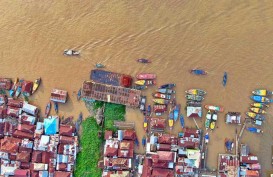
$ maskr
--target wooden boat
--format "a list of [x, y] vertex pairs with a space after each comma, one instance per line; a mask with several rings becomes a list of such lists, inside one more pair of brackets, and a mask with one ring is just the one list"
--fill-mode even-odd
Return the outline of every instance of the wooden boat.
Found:
[[173, 129], [174, 119], [174, 113], [172, 109], [170, 109], [168, 117], [168, 124], [171, 131]]
[[65, 49], [63, 53], [64, 55], [69, 56], [76, 56], [80, 55], [80, 52], [78, 51], [73, 50], [69, 49]]
[[253, 108], [250, 108], [251, 111], [255, 113], [265, 114], [267, 112], [259, 108], [251, 107]]
[[45, 117], [48, 117], [49, 114], [51, 109], [51, 102], [47, 102], [49, 103], [46, 105], [45, 113]]
[[158, 89], [171, 89], [175, 87], [177, 85], [173, 83], [167, 83], [169, 84], [165, 84], [158, 87]]
[[267, 107], [269, 107], [269, 105], [261, 103], [252, 103], [251, 106], [258, 108], [262, 108], [260, 109]]
[[165, 89], [167, 88], [163, 89], [158, 89], [157, 92], [165, 94], [175, 94], [175, 91], [171, 89]]
[[56, 102], [54, 102], [54, 109], [56, 114], [58, 114], [58, 108], [59, 110], [58, 106], [58, 103]]
[[233, 150], [234, 144], [233, 140], [229, 140], [228, 138], [225, 138], [225, 147], [227, 152], [231, 152]]
[[194, 69], [190, 70], [191, 75], [192, 74], [199, 75], [207, 75], [207, 72], [205, 70], [199, 69]]
[[138, 90], [143, 90], [147, 88], [147, 86], [143, 85], [135, 85], [137, 86], [133, 86], [132, 88]]
[[77, 97], [78, 102], [81, 98], [81, 87], [78, 91], [77, 96]]
[[32, 93], [33, 95], [35, 93], [39, 86], [41, 82], [41, 77], [37, 79], [36, 79], [33, 84]]
[[256, 134], [263, 133], [263, 131], [262, 130], [255, 127], [248, 127], [247, 130], [252, 133], [258, 133]]
[[206, 94], [207, 93], [203, 90], [199, 89], [190, 89], [184, 92], [188, 93], [186, 94], [198, 95], [202, 96]]
[[261, 114], [257, 114], [252, 112], [246, 112], [246, 115], [251, 118], [255, 120], [265, 121], [263, 120], [265, 120], [265, 116]]
[[137, 146], [138, 149], [139, 147], [139, 142], [137, 137], [136, 136], [134, 143], [135, 141], [135, 145]]
[[217, 117], [217, 112], [214, 112], [212, 115], [212, 116], [210, 124], [210, 129], [213, 130], [215, 129], [216, 123], [218, 116]]
[[206, 113], [206, 117], [205, 126], [206, 130], [210, 127], [211, 117], [212, 117], [211, 110], [208, 110], [207, 115]]
[[185, 97], [189, 100], [198, 101], [202, 101], [204, 98], [202, 96], [196, 95], [186, 95]]
[[9, 89], [9, 93], [11, 97], [13, 97], [17, 89], [17, 85], [19, 81], [19, 79], [17, 78], [15, 78], [14, 83], [11, 89], [10, 91]]
[[152, 62], [148, 59], [140, 58], [142, 59], [137, 59], [136, 61], [140, 63], [150, 63]]
[[142, 146], [146, 146], [146, 138], [147, 137], [143, 136], [142, 141]]
[[135, 84], [140, 85], [146, 85], [144, 86], [151, 85], [155, 85], [156, 83], [156, 81], [154, 80], [139, 80], [135, 82]]
[[160, 93], [153, 93], [153, 96], [156, 98], [168, 99], [169, 101], [171, 99], [171, 95]]
[[172, 130], [174, 125], [174, 120], [173, 119], [169, 119], [168, 122], [170, 130]]
[[273, 93], [273, 92], [268, 90], [262, 89], [257, 89], [251, 92], [255, 95], [261, 96], [265, 96], [272, 95]]
[[177, 104], [174, 109], [173, 112], [173, 117], [174, 121], [177, 121], [178, 117], [179, 119], [180, 109], [181, 105], [179, 104]]
[[167, 104], [170, 102], [168, 100], [157, 98], [158, 99], [153, 99], [153, 103], [154, 102], [158, 104]]
[[225, 88], [227, 81], [228, 77], [227, 72], [224, 72], [223, 79], [222, 83]]
[[273, 101], [266, 97], [254, 95], [254, 96], [249, 97], [256, 102], [261, 103], [268, 103], [273, 102]]
[[180, 123], [182, 128], [186, 127], [185, 126], [184, 117], [181, 113], [180, 118]]
[[17, 89], [15, 93], [15, 97], [18, 98], [20, 96], [22, 89], [22, 84], [23, 80], [20, 80], [17, 84]]
[[100, 63], [96, 63], [95, 67], [98, 68], [105, 68], [105, 65], [104, 65]]
[[219, 106], [209, 105], [205, 105], [205, 107], [206, 109], [215, 111], [219, 112], [223, 112], [224, 110], [224, 108]]
[[143, 73], [136, 75], [136, 78], [139, 80], [152, 80], [156, 79], [156, 74], [148, 73]]
[[147, 107], [147, 111], [146, 116], [151, 116], [151, 110], [152, 112], [151, 107], [151, 105], [148, 105]]
[[143, 127], [145, 131], [146, 133], [148, 129], [148, 121], [146, 117], [144, 117], [144, 120]]
[[167, 111], [167, 105], [163, 104], [158, 104], [160, 105], [153, 105], [153, 111], [156, 113], [160, 112], [164, 112]]

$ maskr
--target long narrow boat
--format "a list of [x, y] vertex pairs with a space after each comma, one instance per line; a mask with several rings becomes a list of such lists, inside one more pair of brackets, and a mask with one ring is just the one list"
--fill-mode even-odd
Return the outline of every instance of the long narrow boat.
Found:
[[173, 83], [167, 83], [169, 84], [165, 84], [158, 87], [158, 89], [171, 89], [175, 87], [177, 85]]
[[170, 110], [168, 117], [168, 123], [170, 130], [172, 130], [174, 125], [174, 114], [173, 110]]
[[135, 82], [135, 84], [145, 86], [151, 85], [155, 85], [156, 83], [156, 81], [154, 80], [139, 80]]
[[147, 109], [146, 116], [151, 116], [151, 110], [152, 112], [151, 108], [152, 109], [150, 104], [149, 106], [148, 104]]
[[23, 80], [20, 80], [17, 84], [17, 89], [15, 93], [15, 97], [18, 98], [20, 96], [22, 89], [22, 84]]
[[37, 79], [36, 79], [33, 84], [32, 93], [33, 94], [36, 92], [41, 82], [41, 77]]
[[180, 118], [180, 123], [182, 128], [186, 127], [185, 126], [184, 117], [181, 113]]
[[146, 138], [147, 137], [143, 136], [142, 141], [142, 146], [144, 146], [145, 148], [146, 144]]
[[259, 108], [251, 107], [253, 108], [250, 108], [251, 111], [255, 113], [265, 114], [267, 112]]
[[265, 116], [261, 114], [257, 114], [252, 112], [246, 112], [246, 115], [251, 118], [255, 120], [265, 121], [263, 120], [265, 120]]
[[137, 136], [135, 139], [135, 144], [137, 147], [138, 149], [139, 147], [139, 142]]
[[265, 96], [272, 95], [273, 93], [273, 92], [265, 89], [257, 89], [251, 92], [255, 95], [261, 96]]
[[45, 113], [45, 117], [48, 117], [49, 114], [51, 109], [51, 102], [48, 102], [47, 106], [46, 104]]
[[190, 89], [184, 92], [188, 93], [186, 94], [199, 95], [201, 96], [206, 94], [207, 93], [203, 90], [199, 89]]
[[156, 74], [148, 73], [141, 73], [137, 75], [136, 74], [136, 78], [139, 80], [152, 80], [156, 79]]
[[205, 70], [199, 69], [194, 69], [190, 70], [191, 75], [192, 74], [199, 75], [207, 75], [207, 72]]
[[168, 104], [170, 102], [168, 100], [157, 98], [159, 99], [153, 99], [153, 103], [154, 102], [158, 104]]
[[81, 98], [81, 87], [78, 91], [77, 96], [77, 97], [78, 102]]
[[261, 96], [254, 95], [254, 96], [249, 97], [256, 102], [261, 103], [269, 103], [273, 101], [269, 99], [269, 98]]
[[252, 103], [251, 106], [258, 108], [262, 108], [260, 109], [267, 107], [269, 107], [269, 105], [261, 103]]
[[146, 117], [144, 117], [144, 120], [143, 127], [145, 131], [146, 133], [148, 129], [148, 121]]
[[159, 93], [153, 93], [152, 95], [156, 98], [160, 98], [170, 100], [171, 99], [171, 95], [167, 94]]
[[185, 97], [189, 100], [198, 101], [202, 101], [204, 98], [202, 96], [196, 95], [186, 95]]
[[226, 86], [228, 78], [227, 72], [224, 72], [223, 79], [222, 83], [224, 87]]
[[167, 88], [164, 89], [160, 89], [156, 90], [160, 93], [167, 94], [175, 94], [176, 92], [175, 91], [171, 89], [165, 89]]
[[138, 90], [143, 90], [147, 88], [147, 86], [143, 85], [136, 85], [131, 88]]
[[19, 79], [17, 78], [15, 78], [13, 85], [11, 89], [10, 91], [9, 89], [9, 93], [11, 97], [13, 97], [17, 89], [17, 85], [19, 81]]
[[180, 109], [181, 105], [179, 104], [177, 104], [174, 109], [173, 112], [173, 117], [174, 121], [177, 121], [179, 117], [180, 111]]
[[56, 114], [58, 114], [59, 109], [58, 104], [57, 102], [54, 102], [54, 109]]
[[211, 117], [212, 117], [211, 110], [208, 110], [207, 115], [206, 113], [206, 117], [205, 126], [206, 130], [210, 127]]
[[213, 130], [215, 129], [217, 119], [218, 119], [217, 113], [215, 110], [214, 113], [213, 112], [210, 124], [210, 129]]
[[148, 59], [140, 58], [142, 59], [137, 59], [136, 61], [140, 63], [150, 63], [152, 62]]
[[209, 105], [205, 105], [205, 107], [206, 109], [215, 111], [222, 112], [224, 111], [224, 108], [219, 106]]

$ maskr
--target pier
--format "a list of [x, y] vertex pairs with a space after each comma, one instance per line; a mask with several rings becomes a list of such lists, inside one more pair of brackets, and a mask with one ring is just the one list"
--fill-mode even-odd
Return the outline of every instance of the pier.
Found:
[[128, 122], [118, 121], [114, 121], [114, 126], [120, 129], [134, 129], [135, 125], [135, 123], [133, 122]]

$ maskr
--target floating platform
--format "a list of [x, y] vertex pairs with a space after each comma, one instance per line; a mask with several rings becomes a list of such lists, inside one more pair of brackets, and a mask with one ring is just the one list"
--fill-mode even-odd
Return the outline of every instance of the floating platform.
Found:
[[218, 157], [218, 176], [220, 177], [239, 176], [238, 172], [239, 170], [239, 161], [238, 156], [230, 154], [219, 154]]
[[97, 83], [93, 81], [84, 81], [83, 84], [82, 88], [82, 92], [81, 94], [83, 99], [89, 100], [92, 99], [100, 101], [108, 102], [118, 104], [120, 104], [135, 108], [139, 107], [140, 103], [141, 95], [141, 91], [139, 90], [128, 88], [117, 86], [110, 85], [99, 83]]

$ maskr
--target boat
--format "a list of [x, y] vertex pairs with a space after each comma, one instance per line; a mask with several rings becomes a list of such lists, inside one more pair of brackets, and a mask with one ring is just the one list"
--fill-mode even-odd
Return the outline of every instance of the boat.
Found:
[[188, 106], [199, 107], [203, 104], [202, 103], [197, 101], [187, 100], [186, 105]]
[[139, 142], [137, 137], [136, 136], [134, 143], [135, 141], [135, 145], [137, 146], [138, 149], [139, 147]]
[[155, 85], [156, 83], [156, 81], [154, 80], [139, 80], [135, 82], [135, 84], [140, 85], [146, 85], [144, 86], [151, 85]]
[[234, 145], [234, 141], [232, 140], [227, 139], [229, 138], [225, 138], [225, 147], [227, 152], [231, 152], [233, 149]]
[[54, 109], [56, 114], [58, 114], [58, 108], [59, 110], [58, 106], [58, 103], [56, 102], [54, 102]]
[[222, 83], [225, 88], [227, 81], [228, 77], [227, 72], [224, 72], [223, 79]]
[[104, 65], [100, 63], [96, 63], [95, 67], [98, 68], [105, 68], [105, 65]]
[[269, 107], [269, 105], [261, 103], [253, 103], [250, 105], [257, 108], [261, 108], [261, 109], [265, 107]]
[[17, 84], [17, 89], [15, 93], [15, 97], [18, 98], [20, 96], [22, 89], [22, 84], [23, 80], [20, 80]]
[[170, 102], [168, 100], [157, 98], [158, 99], [153, 99], [153, 103], [154, 102], [158, 104], [167, 104]]
[[146, 138], [147, 137], [143, 136], [142, 141], [142, 146], [146, 146]]
[[167, 105], [163, 104], [157, 104], [153, 105], [153, 111], [156, 113], [160, 113], [158, 112], [163, 113], [166, 111], [167, 111]]
[[174, 121], [173, 119], [169, 119], [168, 122], [170, 130], [172, 130], [173, 129]]
[[255, 120], [259, 120], [264, 121], [265, 120], [265, 116], [261, 114], [257, 114], [252, 112], [246, 112], [246, 115], [251, 118]]
[[14, 83], [12, 87], [9, 91], [10, 97], [13, 97], [17, 89], [17, 84], [19, 81], [19, 79], [17, 78], [15, 78]]
[[207, 132], [204, 137], [205, 140], [205, 144], [208, 144], [209, 142], [209, 138], [210, 140], [209, 135], [209, 133]]
[[48, 117], [49, 114], [51, 109], [51, 102], [47, 102], [49, 103], [46, 105], [45, 113], [45, 117]]
[[142, 59], [137, 59], [136, 61], [140, 63], [150, 63], [152, 62], [148, 59], [140, 58]]
[[235, 124], [240, 125], [241, 123], [241, 113], [239, 112], [228, 112], [226, 115], [226, 121], [224, 121], [228, 124]]
[[254, 96], [249, 97], [256, 102], [261, 103], [268, 103], [273, 102], [273, 101], [266, 97], [254, 95]]
[[147, 116], [151, 116], [152, 109], [150, 104], [149, 106], [148, 104], [147, 109], [146, 117]]
[[262, 89], [257, 89], [251, 92], [255, 95], [261, 96], [265, 96], [272, 95], [273, 93], [273, 92], [268, 90]]
[[253, 108], [250, 108], [251, 111], [255, 113], [265, 114], [267, 112], [259, 108], [251, 107]]
[[41, 82], [41, 77], [37, 79], [36, 79], [33, 84], [32, 93], [33, 95], [35, 93], [39, 86]]
[[180, 118], [180, 123], [182, 128], [186, 127], [185, 126], [184, 117], [181, 113]]
[[182, 105], [178, 104], [174, 107], [173, 113], [173, 117], [174, 121], [177, 121], [179, 117], [180, 112], [180, 108], [181, 106]]
[[80, 114], [79, 114], [77, 122], [80, 124], [81, 124], [83, 119], [83, 115], [81, 111]]
[[198, 95], [202, 96], [206, 94], [207, 93], [203, 90], [199, 89], [190, 89], [186, 91], [184, 91], [188, 94], [194, 95]]
[[138, 90], [143, 90], [147, 88], [147, 86], [143, 85], [136, 85], [131, 88]]
[[258, 133], [256, 134], [263, 133], [263, 131], [262, 130], [255, 127], [248, 127], [247, 130], [252, 133]]
[[152, 95], [154, 96], [152, 97], [159, 98], [170, 100], [171, 99], [171, 95], [167, 94], [159, 93], [153, 93]]
[[143, 73], [136, 75], [136, 78], [139, 80], [152, 80], [156, 79], [156, 74], [148, 73]]
[[186, 95], [185, 97], [189, 100], [198, 101], [202, 101], [204, 98], [202, 96], [196, 95]]
[[143, 127], [145, 131], [146, 133], [148, 129], [148, 121], [146, 117], [144, 117], [144, 120]]
[[207, 72], [205, 70], [199, 69], [194, 69], [190, 70], [190, 73], [197, 75], [207, 75]]
[[81, 98], [81, 87], [78, 91], [77, 96], [77, 97], [78, 102]]
[[69, 56], [76, 56], [80, 55], [80, 52], [78, 51], [73, 50], [69, 49], [65, 49], [63, 53], [64, 55]]
[[145, 112], [146, 106], [146, 101], [147, 97], [145, 96], [141, 96], [140, 103], [140, 110], [144, 112]]
[[224, 108], [219, 106], [209, 105], [205, 105], [205, 107], [206, 109], [215, 111], [219, 112], [223, 112], [224, 110]]
[[177, 85], [173, 83], [167, 83], [169, 84], [165, 84], [158, 87], [158, 89], [171, 89], [175, 87]]
[[174, 90], [170, 89], [163, 88], [165, 89], [158, 89], [157, 92], [165, 94], [175, 94], [176, 92]]
[[217, 114], [216, 110], [212, 115], [211, 121], [210, 124], [210, 129], [213, 130], [215, 129], [216, 122], [218, 117]]
[[210, 126], [210, 124], [212, 115], [211, 110], [208, 110], [207, 115], [206, 113], [206, 118], [205, 125], [206, 131]]

